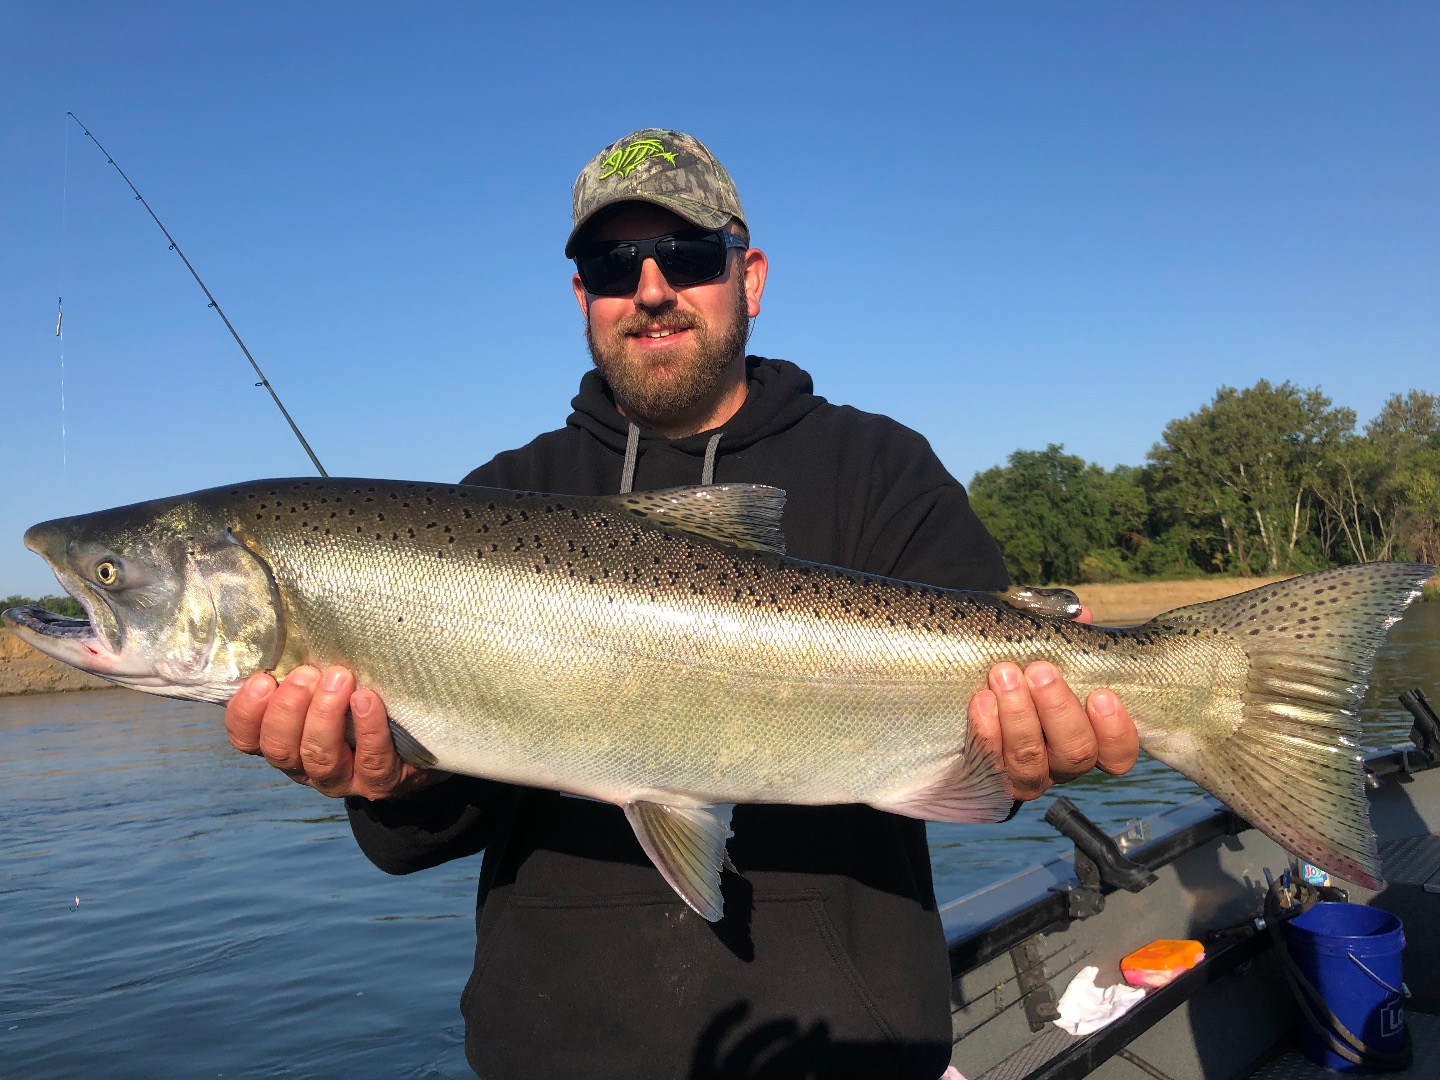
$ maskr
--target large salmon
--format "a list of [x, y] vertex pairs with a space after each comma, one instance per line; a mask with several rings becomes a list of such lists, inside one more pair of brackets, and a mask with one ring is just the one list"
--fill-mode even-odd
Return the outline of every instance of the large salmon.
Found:
[[1357, 710], [1376, 649], [1434, 567], [1377, 563], [1326, 571], [1164, 614], [1137, 628], [1088, 627], [1031, 610], [1014, 596], [949, 591], [786, 558], [780, 551], [782, 492], [765, 487], [715, 486], [589, 498], [380, 480], [291, 479], [251, 482], [34, 525], [24, 537], [90, 615], [76, 622], [30, 606], [5, 612], [5, 622], [40, 651], [123, 685], [170, 696], [225, 702], [254, 671], [288, 672], [300, 664], [345, 664], [387, 703], [398, 748], [415, 764], [595, 797], [623, 808], [645, 850], [683, 899], [707, 919], [719, 919], [727, 824], [713, 807], [740, 802], [863, 803], [919, 819], [995, 821], [1008, 811], [1011, 796], [999, 761], [966, 738], [967, 704], [996, 661], [1052, 660], [1078, 694], [1111, 686], [1128, 706], [1147, 752], [1192, 778], [1289, 850], [1351, 881], [1375, 885], [1379, 866], [1366, 812]]

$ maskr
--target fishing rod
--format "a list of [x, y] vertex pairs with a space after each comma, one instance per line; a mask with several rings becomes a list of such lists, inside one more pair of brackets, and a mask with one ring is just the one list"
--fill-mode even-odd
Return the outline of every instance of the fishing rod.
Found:
[[329, 476], [271, 384], [210, 291], [177, 243], [133, 183], [111, 156], [72, 111], [67, 113], [105, 156], [155, 222], [167, 239], [170, 249], [178, 255], [207, 298], [209, 307], [215, 310], [245, 356], [260, 381], [255, 385], [265, 388], [320, 475]]

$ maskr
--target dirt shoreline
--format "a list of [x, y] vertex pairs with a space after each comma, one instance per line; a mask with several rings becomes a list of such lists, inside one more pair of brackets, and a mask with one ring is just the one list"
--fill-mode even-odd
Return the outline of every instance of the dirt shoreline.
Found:
[[[1141, 622], [1172, 608], [1214, 599], [1255, 588], [1279, 578], [1207, 578], [1182, 581], [1155, 581], [1071, 586], [1083, 602], [1093, 610], [1097, 625], [1127, 625]], [[41, 655], [6, 631], [0, 630], [0, 696], [5, 696], [114, 688], [112, 684]]]
[[7, 630], [0, 629], [0, 697], [73, 691], [117, 688], [114, 684], [83, 672], [38, 653]]

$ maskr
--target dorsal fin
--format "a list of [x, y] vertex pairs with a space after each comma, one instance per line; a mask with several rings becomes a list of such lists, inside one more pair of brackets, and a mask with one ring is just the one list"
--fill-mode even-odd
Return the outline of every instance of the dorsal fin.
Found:
[[683, 532], [726, 545], [776, 554], [784, 554], [784, 540], [780, 525], [786, 493], [780, 488], [742, 483], [672, 488], [610, 496], [596, 500], [611, 505], [615, 510], [636, 516], [651, 525]]

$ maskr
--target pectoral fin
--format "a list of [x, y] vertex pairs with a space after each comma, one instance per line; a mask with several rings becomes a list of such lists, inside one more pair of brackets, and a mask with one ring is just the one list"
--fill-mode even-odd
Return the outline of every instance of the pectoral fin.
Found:
[[730, 865], [724, 844], [731, 833], [727, 823], [711, 808], [678, 806], [654, 802], [636, 801], [624, 805], [625, 813], [642, 847], [665, 879], [687, 904], [708, 921], [716, 922], [723, 916], [723, 900], [720, 889], [721, 865]]
[[1008, 775], [999, 754], [971, 738], [964, 749], [911, 787], [897, 792], [884, 800], [871, 803], [876, 808], [918, 819], [964, 823], [991, 823], [1005, 820], [1011, 812], [1013, 801]]

